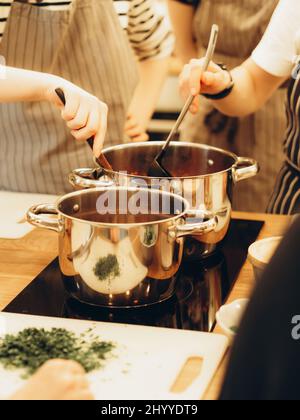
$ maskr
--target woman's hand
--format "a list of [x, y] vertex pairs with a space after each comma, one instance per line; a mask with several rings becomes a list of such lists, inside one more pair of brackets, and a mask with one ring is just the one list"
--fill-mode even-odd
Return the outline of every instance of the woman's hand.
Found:
[[149, 137], [144, 128], [138, 122], [132, 114], [127, 115], [127, 119], [124, 130], [127, 137], [131, 142], [144, 142], [149, 140]]
[[[46, 99], [62, 110], [61, 114], [63, 119], [66, 123], [74, 138], [79, 141], [85, 141], [94, 136], [94, 154], [98, 157], [101, 152], [106, 134], [108, 109], [107, 105], [99, 100], [99, 99], [73, 84], [62, 79], [56, 78], [55, 83], [51, 82], [51, 86], [46, 93]], [[62, 104], [55, 91], [56, 88], [61, 88], [64, 93], [66, 101], [66, 106]]]
[[93, 400], [94, 398], [89, 389], [89, 385], [85, 375], [84, 369], [77, 363], [72, 361], [56, 360], [51, 360], [43, 365], [28, 381], [25, 386], [10, 398], [12, 400]]
[[185, 101], [191, 93], [195, 98], [191, 107], [190, 110], [193, 114], [197, 114], [199, 107], [199, 99], [198, 95], [201, 93], [214, 94], [218, 94], [227, 88], [231, 82], [229, 73], [214, 63], [211, 62], [206, 72], [203, 72], [204, 59], [196, 60], [198, 59], [192, 59], [188, 65], [185, 65], [180, 77], [180, 93]]

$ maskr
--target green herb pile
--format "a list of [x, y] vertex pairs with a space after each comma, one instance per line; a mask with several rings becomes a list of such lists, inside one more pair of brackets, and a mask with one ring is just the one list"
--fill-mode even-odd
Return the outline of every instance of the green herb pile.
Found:
[[97, 276], [100, 281], [111, 280], [120, 275], [120, 268], [117, 257], [114, 255], [110, 254], [106, 257], [100, 258], [97, 263], [94, 269], [94, 273], [96, 277]]
[[15, 335], [7, 335], [0, 339], [0, 363], [7, 369], [23, 369], [24, 373], [23, 377], [26, 378], [31, 375], [48, 360], [53, 359], [62, 359], [75, 361], [82, 365], [86, 372], [90, 372], [97, 369], [101, 368], [104, 361], [115, 346], [113, 343], [101, 341], [92, 334], [92, 330], [89, 330], [78, 337], [74, 333], [64, 329], [54, 328], [50, 330], [32, 328], [28, 328]]
[[236, 326], [234, 326], [230, 328], [231, 331], [236, 334], [238, 333], [238, 327]]
[[155, 230], [152, 226], [145, 228], [144, 239], [144, 244], [147, 246], [152, 246], [155, 241], [156, 241], [156, 237]]

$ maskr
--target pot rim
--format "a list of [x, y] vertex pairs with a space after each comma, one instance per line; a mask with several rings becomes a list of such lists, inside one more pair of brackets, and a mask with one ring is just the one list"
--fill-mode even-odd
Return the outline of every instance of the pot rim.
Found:
[[[145, 188], [123, 187], [108, 187], [110, 188], [100, 187], [88, 189], [72, 192], [61, 197], [57, 200], [55, 206], [58, 214], [68, 219], [97, 227], [114, 227], [122, 229], [134, 228], [135, 227], [149, 226], [172, 222], [183, 218], [187, 214], [190, 209], [190, 206], [187, 200], [180, 196], [175, 194], [164, 191], [156, 190], [150, 190]], [[68, 215], [59, 209], [60, 205], [65, 201], [70, 198], [87, 194], [98, 192], [107, 192], [112, 190], [118, 191], [139, 192], [145, 192], [149, 193], [149, 191], [160, 195], [165, 195], [181, 201], [184, 205], [185, 208], [183, 212], [170, 218], [150, 222], [130, 223], [106, 223], [89, 221], [84, 219], [77, 218], [73, 216]]]
[[[225, 174], [226, 173], [232, 171], [233, 167], [238, 164], [239, 158], [236, 154], [229, 151], [223, 149], [208, 145], [189, 142], [183, 142], [179, 141], [175, 142], [174, 141], [170, 143], [170, 146], [181, 147], [181, 146], [198, 148], [198, 149], [215, 151], [231, 157], [235, 162], [231, 167], [218, 172], [216, 172], [209, 174], [188, 176], [180, 177], [166, 177], [162, 178], [170, 181], [179, 180], [188, 180], [205, 179], [209, 177]], [[125, 149], [132, 149], [137, 148], [141, 146], [148, 147], [155, 145], [163, 146], [166, 143], [163, 141], [150, 141], [146, 142], [141, 142], [126, 144], [122, 144], [113, 146], [103, 149], [102, 153], [105, 154], [114, 151]], [[144, 179], [161, 180], [161, 177], [152, 177], [148, 176], [136, 175], [126, 173], [127, 178], [140, 179]], [[94, 162], [103, 170], [105, 174], [118, 175], [123, 171], [118, 171], [110, 170], [100, 167], [94, 158]]]

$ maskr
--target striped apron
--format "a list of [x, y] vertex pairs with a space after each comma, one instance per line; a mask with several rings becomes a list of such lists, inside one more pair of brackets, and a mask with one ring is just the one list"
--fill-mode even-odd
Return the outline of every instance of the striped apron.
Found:
[[[75, 0], [67, 10], [58, 11], [41, 8], [24, 0], [20, 0], [13, 3], [0, 47], [0, 54], [6, 58], [7, 65], [32, 70], [56, 74], [69, 80], [95, 95], [108, 104], [109, 108], [108, 127], [106, 146], [122, 143], [124, 139], [124, 127], [128, 108], [138, 80], [136, 61], [126, 36], [122, 28], [111, 0]], [[50, 104], [46, 103], [17, 103], [0, 105], [0, 190], [56, 194], [62, 194], [70, 190], [67, 179], [68, 173], [76, 167], [86, 167], [92, 165], [92, 153], [87, 144], [75, 142], [61, 118], [59, 111]]]
[[268, 212], [278, 214], [295, 214], [300, 213], [300, 74], [298, 74], [297, 79], [291, 81], [288, 91], [287, 109], [288, 125], [286, 132], [284, 144], [285, 162], [278, 176], [274, 191], [268, 207]]
[[[233, 152], [240, 156], [246, 156], [254, 158], [259, 161], [261, 168], [260, 174], [256, 177], [238, 184], [235, 189], [233, 206], [235, 210], [265, 212], [273, 188], [274, 182], [283, 162], [282, 141], [286, 127], [286, 122], [284, 106], [286, 93], [286, 89], [279, 89], [263, 109], [248, 117], [240, 119], [228, 118], [213, 110], [211, 103], [206, 98], [201, 98], [199, 115], [194, 116], [190, 115], [185, 122], [182, 134], [182, 139], [216, 146]], [[207, 47], [211, 24], [216, 22], [220, 27], [220, 34], [216, 53], [214, 61], [226, 63], [230, 69], [238, 65], [250, 56], [253, 50], [259, 42], [279, 0], [267, 0], [263, 2], [259, 0], [201, 0], [194, 17], [194, 33], [199, 51], [199, 56], [203, 56], [205, 46]]]

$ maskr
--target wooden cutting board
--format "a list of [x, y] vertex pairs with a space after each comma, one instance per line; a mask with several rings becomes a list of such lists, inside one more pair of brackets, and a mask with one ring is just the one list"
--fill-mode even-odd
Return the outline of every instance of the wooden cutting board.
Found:
[[35, 228], [33, 226], [26, 222], [26, 213], [31, 206], [44, 203], [54, 203], [58, 197], [51, 195], [31, 194], [0, 191], [0, 238], [11, 239], [18, 239], [23, 237]]
[[[221, 361], [228, 345], [226, 337], [219, 335], [196, 332], [119, 324], [92, 322], [2, 313], [0, 313], [0, 336], [10, 333], [15, 333], [26, 328], [31, 327], [51, 329], [53, 327], [65, 328], [79, 334], [93, 327], [93, 332], [104, 340], [113, 341], [116, 345], [112, 357], [108, 359], [102, 369], [88, 375], [92, 390], [97, 400], [190, 400], [195, 400], [202, 397]], [[185, 379], [182, 370], [188, 360], [192, 360], [196, 358], [202, 359], [202, 364], [198, 376], [190, 386], [182, 392], [178, 392], [178, 386], [173, 386], [181, 372], [181, 382]], [[17, 389], [23, 382], [20, 378], [21, 372], [6, 371], [0, 365], [0, 398], [7, 396]], [[172, 386], [178, 393], [171, 392]]]

